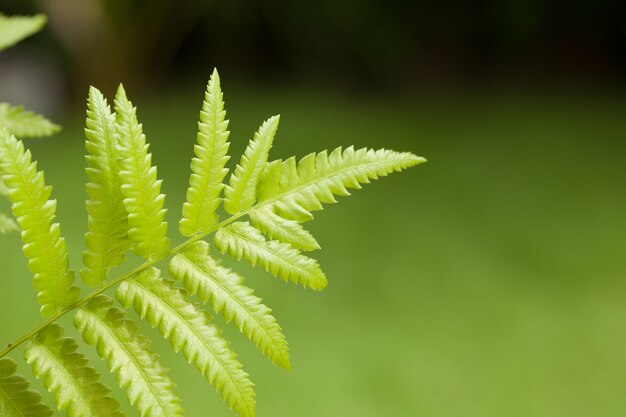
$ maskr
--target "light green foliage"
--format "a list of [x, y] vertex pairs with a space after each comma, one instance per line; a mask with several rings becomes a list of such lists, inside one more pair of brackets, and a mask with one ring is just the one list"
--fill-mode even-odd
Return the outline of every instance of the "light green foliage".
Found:
[[83, 334], [83, 338], [89, 345], [96, 346], [99, 355], [106, 360], [109, 369], [117, 374], [120, 387], [125, 389], [130, 401], [139, 410], [141, 417], [166, 417], [183, 416], [183, 411], [179, 404], [180, 401], [173, 391], [174, 384], [167, 375], [167, 371], [159, 362], [158, 356], [149, 350], [150, 342], [139, 333], [136, 324], [125, 317], [124, 311], [113, 306], [113, 300], [108, 297], [102, 295], [90, 301], [85, 307], [78, 310], [75, 316], [74, 322], [76, 326]]
[[50, 316], [75, 302], [79, 296], [79, 288], [72, 286], [75, 274], [68, 270], [68, 257], [65, 240], [61, 235], [59, 224], [55, 222], [56, 201], [49, 199], [53, 188], [45, 185], [43, 172], [37, 171], [36, 163], [32, 162], [30, 151], [25, 150], [22, 142], [18, 140], [4, 129], [0, 127], [0, 169], [5, 184], [9, 191], [9, 197], [12, 203], [12, 211], [22, 232], [23, 250], [28, 260], [28, 268], [34, 273], [33, 284], [38, 293], [37, 298], [41, 306], [42, 316]]
[[218, 329], [210, 323], [208, 314], [187, 300], [183, 291], [175, 288], [168, 282], [161, 279], [157, 269], [151, 268], [138, 275], [134, 280], [125, 282], [118, 287], [117, 296], [119, 301], [127, 307], [133, 307], [138, 314], [159, 330], [170, 343], [175, 351], [181, 351], [188, 362], [192, 363], [218, 391], [227, 403], [242, 416], [253, 416], [255, 405], [252, 384], [225, 340], [220, 337]]
[[37, 378], [42, 380], [47, 390], [54, 394], [55, 402], [60, 411], [65, 409], [68, 417], [122, 417], [118, 402], [110, 396], [110, 390], [99, 381], [100, 376], [94, 368], [90, 367], [86, 358], [77, 351], [78, 345], [74, 339], [67, 337], [63, 337], [63, 329], [58, 325], [52, 324], [34, 337], [25, 350], [24, 354], [27, 362], [32, 366], [33, 372]]
[[12, 106], [7, 103], [0, 103], [0, 125], [4, 126], [7, 130], [16, 136], [25, 138], [49, 136], [58, 132], [61, 128], [42, 116], [26, 110], [21, 106]]
[[21, 376], [16, 374], [17, 364], [12, 360], [8, 358], [2, 358], [0, 361], [0, 416], [7, 417], [47, 417], [52, 415], [52, 410], [46, 405], [41, 402], [41, 395], [37, 392], [28, 388], [28, 382]]
[[382, 176], [425, 162], [425, 159], [409, 153], [401, 153], [383, 149], [378, 150], [362, 149], [355, 150], [352, 146], [343, 151], [338, 147], [329, 154], [325, 151], [320, 153], [307, 155], [298, 162], [292, 157], [281, 163], [273, 163], [259, 186], [259, 201], [271, 206], [284, 217], [302, 222], [313, 218], [311, 211], [322, 209], [322, 203], [336, 203], [334, 195], [349, 195], [348, 188], [361, 188], [360, 184], [367, 183]]
[[[22, 107], [0, 102], [0, 128], [4, 127], [8, 132], [18, 137], [38, 137], [49, 136], [59, 131], [60, 127], [41, 116], [26, 110]], [[46, 19], [45, 15], [27, 16], [6, 16], [0, 13], [0, 51], [39, 31], [45, 25]], [[19, 230], [15, 222], [7, 215], [0, 213], [0, 235]], [[0, 194], [6, 195], [4, 183], [0, 181]]]
[[273, 275], [287, 281], [291, 281], [316, 290], [323, 290], [327, 284], [327, 279], [316, 261], [303, 255], [296, 249], [285, 243], [277, 241], [266, 241], [260, 231], [252, 226], [247, 222], [237, 222], [219, 230], [215, 236], [215, 244], [220, 251], [228, 254], [239, 260], [243, 259], [254, 266], [258, 263], [267, 271]]
[[192, 236], [197, 233], [201, 233], [218, 223], [218, 216], [216, 212], [221, 202], [220, 195], [224, 187], [223, 180], [228, 172], [225, 166], [229, 158], [227, 154], [229, 147], [228, 138], [229, 134], [228, 127], [218, 72], [215, 69], [208, 83], [198, 125], [197, 143], [194, 148], [195, 157], [191, 161], [191, 173], [187, 195], [187, 200], [183, 206], [183, 216], [180, 222], [180, 233], [185, 236]]
[[321, 248], [315, 238], [296, 221], [285, 218], [277, 214], [271, 206], [265, 206], [254, 210], [249, 213], [251, 224], [260, 230], [270, 238], [289, 244], [295, 248], [305, 251], [311, 251]]
[[[103, 292], [117, 286], [116, 297], [124, 309], [133, 309], [152, 326], [213, 385], [229, 407], [242, 417], [255, 416], [255, 393], [249, 377], [226, 340], [203, 307], [190, 299], [197, 297], [248, 337], [270, 361], [287, 370], [291, 367], [286, 338], [271, 311], [237, 273], [223, 266], [219, 254], [209, 254], [209, 245], [205, 240], [211, 233], [218, 251], [260, 266], [273, 275], [318, 291], [326, 287], [328, 281], [317, 262], [302, 253], [320, 248], [316, 240], [300, 223], [313, 218], [311, 212], [369, 181], [425, 161], [415, 155], [384, 150], [349, 149], [308, 155], [298, 162], [293, 158], [268, 162], [269, 152], [278, 126], [279, 116], [270, 118], [257, 130], [226, 185], [229, 142], [226, 117], [218, 73], [214, 71], [208, 84], [198, 126], [198, 134], [180, 230], [189, 239], [171, 249], [165, 221], [164, 195], [135, 108], [120, 85], [115, 100], [115, 114], [97, 88], [90, 88], [86, 123], [87, 201], [88, 228], [82, 278], [87, 285], [99, 287], [80, 300], [69, 269], [65, 243], [55, 220], [56, 201], [49, 199], [51, 191], [22, 142], [0, 127], [0, 191], [9, 194], [20, 230], [44, 316], [55, 316], [2, 351], [0, 358], [25, 341], [30, 340], [24, 354], [34, 373], [53, 394], [56, 406], [70, 417], [121, 417], [119, 405], [78, 350], [77, 341], [63, 336], [63, 329], [53, 321], [76, 309], [74, 322], [87, 345], [94, 347], [142, 417], [180, 417], [184, 413], [173, 390], [174, 386], [146, 338], [138, 333], [138, 326]], [[49, 410], [39, 404], [38, 395], [26, 390], [26, 382], [14, 375], [15, 365], [0, 359], [0, 406], [13, 402], [10, 411], [4, 410], [0, 415], [49, 416]], [[123, 262], [129, 249], [146, 261], [114, 279], [107, 278], [111, 269]], [[155, 266], [169, 258], [170, 282]], [[217, 214], [223, 198], [223, 209], [230, 215], [220, 222]], [[0, 218], [0, 226], [11, 227], [10, 219]], [[20, 407], [32, 413], [14, 414]]]
[[253, 295], [253, 290], [243, 285], [243, 278], [229, 269], [222, 266], [219, 260], [209, 255], [209, 246], [204, 240], [193, 244], [187, 249], [172, 258], [169, 269], [172, 276], [178, 280], [182, 281], [186, 290], [193, 295], [197, 294], [202, 301], [210, 303], [214, 311], [221, 314], [227, 322], [233, 321], [237, 328], [259, 347], [263, 353], [275, 363], [286, 369], [290, 369], [289, 353], [286, 340], [270, 309], [262, 303], [260, 298]]
[[167, 236], [167, 223], [163, 222], [166, 211], [163, 207], [165, 196], [160, 191], [162, 181], [157, 179], [157, 168], [151, 165], [151, 155], [147, 152], [149, 147], [136, 116], [136, 109], [127, 98], [125, 91], [121, 85], [118, 89], [115, 101], [115, 108], [117, 115], [117, 131], [119, 138], [120, 170], [121, 190], [124, 197], [123, 202], [127, 212], [129, 225], [128, 236], [133, 242], [133, 252], [147, 259], [151, 259], [167, 252], [170, 246], [170, 242]]
[[256, 188], [258, 180], [265, 167], [266, 162], [278, 127], [280, 116], [273, 116], [264, 122], [249, 143], [242, 157], [240, 162], [236, 167], [230, 178], [229, 184], [225, 189], [224, 209], [230, 214], [234, 214], [252, 207], [256, 199]]
[[124, 262], [124, 253], [130, 245], [128, 238], [128, 221], [121, 190], [119, 138], [117, 133], [115, 116], [111, 111], [104, 96], [96, 88], [91, 87], [89, 93], [86, 126], [87, 173], [89, 180], [87, 187], [88, 200], [86, 204], [88, 216], [88, 231], [86, 235], [86, 250], [83, 255], [85, 267], [81, 272], [83, 280], [87, 285], [97, 286], [105, 280], [111, 268]]
[[0, 51], [14, 45], [23, 39], [39, 31], [46, 24], [46, 17], [40, 14], [33, 16], [7, 16], [0, 13]]

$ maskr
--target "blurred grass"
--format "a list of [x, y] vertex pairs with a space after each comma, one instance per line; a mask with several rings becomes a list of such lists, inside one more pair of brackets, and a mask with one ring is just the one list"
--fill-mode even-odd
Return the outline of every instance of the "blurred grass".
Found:
[[[566, 98], [522, 96], [437, 98], [419, 100], [353, 99], [326, 91], [288, 90], [271, 93], [261, 89], [237, 90], [225, 84], [235, 161], [258, 124], [273, 113], [283, 114], [273, 158], [304, 154], [339, 145], [382, 147], [411, 151], [429, 158], [429, 164], [378, 181], [319, 214], [310, 226], [324, 249], [316, 255], [330, 279], [330, 287], [320, 295], [286, 284], [242, 264], [237, 266], [276, 314], [290, 342], [294, 371], [289, 374], [271, 366], [245, 339], [228, 327], [225, 331], [257, 386], [259, 416], [389, 416], [498, 417], [503, 416], [578, 417], [626, 416], [626, 354], [626, 166], [625, 162], [626, 100], [615, 98]], [[140, 103], [140, 113], [168, 198], [170, 232], [174, 237], [186, 185], [201, 91], [168, 94]], [[28, 142], [59, 199], [59, 217], [72, 254], [72, 265], [78, 270], [86, 221], [84, 211], [83, 139], [79, 115], [65, 124], [65, 131], [53, 140]], [[40, 321], [30, 280], [15, 236], [1, 237], [0, 324], [3, 342], [10, 342]], [[168, 349], [153, 330], [146, 330], [174, 376], [189, 416], [232, 416], [199, 375]]]

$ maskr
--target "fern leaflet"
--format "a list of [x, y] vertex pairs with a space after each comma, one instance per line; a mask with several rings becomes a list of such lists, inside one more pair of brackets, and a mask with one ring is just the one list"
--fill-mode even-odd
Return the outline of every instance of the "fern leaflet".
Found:
[[227, 154], [229, 147], [228, 139], [229, 135], [228, 126], [218, 72], [215, 69], [208, 83], [198, 125], [197, 143], [194, 148], [195, 156], [191, 162], [192, 173], [190, 177], [187, 193], [187, 200], [183, 206], [183, 216], [180, 222], [180, 233], [185, 236], [192, 236], [197, 233], [201, 233], [219, 222], [216, 211], [221, 202], [220, 195], [224, 186], [222, 182], [228, 171], [224, 166], [229, 158]]
[[105, 280], [111, 268], [123, 262], [124, 253], [129, 246], [127, 216], [123, 203], [119, 170], [119, 154], [115, 117], [111, 112], [106, 100], [97, 88], [91, 87], [89, 93], [86, 127], [87, 173], [89, 180], [87, 186], [88, 200], [86, 205], [88, 214], [88, 231], [85, 238], [86, 250], [83, 255], [85, 267], [81, 272], [83, 280], [87, 285], [97, 286]]
[[53, 393], [55, 401], [59, 410], [66, 410], [68, 417], [124, 417], [119, 410], [119, 403], [110, 396], [110, 390], [99, 381], [100, 376], [96, 370], [88, 365], [87, 359], [77, 351], [78, 345], [74, 339], [67, 337], [63, 337], [63, 329], [58, 324], [52, 324], [37, 335], [26, 348], [24, 354], [27, 362], [32, 366], [34, 375], [42, 381], [47, 390]]
[[6, 103], [0, 103], [0, 125], [4, 126], [8, 131], [18, 137], [24, 138], [31, 137], [40, 137], [49, 136], [59, 131], [60, 127], [42, 116], [26, 110], [21, 106], [14, 107]]
[[151, 156], [147, 151], [149, 146], [142, 131], [142, 126], [137, 122], [136, 109], [128, 99], [121, 84], [116, 94], [115, 105], [117, 116], [117, 129], [119, 140], [121, 190], [124, 197], [123, 202], [127, 212], [129, 225], [128, 236], [134, 242], [133, 250], [136, 254], [147, 259], [158, 257], [169, 250], [170, 242], [167, 236], [167, 223], [163, 221], [166, 211], [163, 207], [165, 196], [160, 191], [162, 181], [157, 179], [157, 168], [151, 165]]
[[149, 342], [140, 334], [134, 322], [125, 318], [125, 313], [120, 309], [113, 307], [113, 300], [108, 297], [102, 295], [90, 301], [85, 307], [78, 310], [74, 320], [76, 327], [82, 332], [84, 340], [89, 344], [96, 347], [100, 356], [105, 359], [110, 370], [117, 374], [120, 387], [125, 389], [132, 405], [136, 406], [142, 417], [175, 417], [184, 415], [179, 403], [180, 401], [173, 391], [174, 384], [167, 375], [167, 371], [159, 362], [158, 356], [149, 350]]
[[236, 167], [230, 178], [229, 184], [225, 189], [224, 209], [230, 214], [234, 214], [252, 207], [256, 199], [256, 189], [258, 180], [265, 167], [269, 152], [273, 142], [278, 126], [280, 117], [274, 116], [264, 122], [255, 134], [253, 139], [249, 143], [242, 157], [240, 162]]
[[[309, 154], [296, 163], [295, 158], [290, 158], [279, 164], [272, 164], [273, 169], [264, 171], [266, 175], [259, 185], [259, 200], [274, 207], [278, 213], [287, 218], [302, 222], [312, 219], [311, 211], [322, 209], [322, 203], [336, 203], [334, 195], [349, 195], [348, 188], [361, 188], [360, 183], [367, 183], [382, 176], [425, 162], [425, 159], [409, 153], [403, 153], [382, 149], [378, 150], [362, 149], [355, 150], [352, 146], [344, 150], [337, 148], [328, 155], [326, 151], [316, 154]], [[275, 177], [280, 177], [280, 181], [276, 181]]]
[[28, 382], [21, 376], [16, 374], [17, 364], [12, 360], [8, 358], [2, 358], [0, 361], [0, 415], [4, 417], [47, 417], [52, 415], [52, 410], [46, 405], [41, 402], [41, 395], [37, 392], [28, 388]]
[[321, 248], [315, 238], [296, 221], [284, 218], [276, 213], [272, 207], [268, 206], [264, 206], [249, 212], [251, 224], [260, 230], [270, 238], [289, 244], [295, 248], [305, 251], [311, 251]]
[[59, 223], [54, 223], [56, 207], [56, 200], [49, 200], [52, 189], [45, 185], [43, 173], [36, 170], [36, 163], [31, 162], [31, 153], [24, 149], [23, 143], [0, 127], [0, 170], [3, 175], [3, 180], [9, 191], [9, 197], [12, 203], [12, 211], [22, 232], [23, 250], [28, 260], [28, 268], [34, 273], [33, 284], [38, 293], [37, 298], [41, 306], [41, 314], [47, 317], [72, 304], [79, 298], [80, 289], [73, 286], [74, 274], [68, 270], [68, 256], [65, 240], [61, 235]]
[[296, 249], [285, 243], [277, 241], [266, 241], [260, 231], [252, 226], [247, 222], [236, 222], [217, 231], [215, 235], [215, 244], [222, 253], [227, 253], [238, 260], [244, 259], [254, 267], [258, 262], [267, 272], [286, 281], [291, 281], [316, 290], [323, 290], [327, 285], [327, 279], [316, 261], [303, 255]]
[[23, 39], [39, 31], [45, 24], [47, 19], [44, 15], [26, 16], [7, 16], [0, 13], [0, 51], [14, 45]]
[[158, 269], [150, 268], [141, 273], [133, 280], [124, 282], [118, 287], [117, 298], [126, 307], [133, 307], [138, 314], [161, 332], [176, 352], [181, 351], [188, 362], [193, 364], [218, 391], [227, 404], [243, 417], [250, 417], [254, 415], [255, 404], [252, 384], [225, 340], [219, 336], [219, 330], [210, 323], [208, 314], [186, 300], [184, 292], [175, 288], [168, 282], [161, 279]]
[[195, 243], [183, 252], [172, 258], [169, 269], [172, 276], [178, 280], [182, 281], [186, 290], [191, 294], [197, 294], [203, 302], [209, 302], [215, 312], [221, 313], [227, 322], [233, 321], [237, 328], [259, 347], [263, 353], [275, 363], [286, 369], [290, 369], [289, 354], [286, 341], [276, 320], [271, 314], [271, 310], [262, 303], [260, 298], [253, 295], [253, 290], [243, 285], [243, 278], [230, 270], [220, 265], [219, 261], [208, 254], [209, 246], [206, 242], [200, 241]]

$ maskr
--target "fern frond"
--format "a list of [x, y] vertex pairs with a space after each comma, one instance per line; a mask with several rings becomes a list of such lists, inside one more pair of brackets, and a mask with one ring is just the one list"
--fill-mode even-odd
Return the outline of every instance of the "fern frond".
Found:
[[269, 206], [265, 206], [251, 211], [249, 214], [251, 224], [260, 230], [271, 239], [274, 239], [289, 244], [293, 247], [305, 251], [311, 251], [321, 248], [315, 238], [296, 221], [285, 218], [275, 213], [273, 208]]
[[49, 136], [59, 131], [60, 127], [42, 116], [26, 110], [21, 106], [12, 106], [7, 103], [0, 103], [0, 125], [5, 127], [8, 131], [16, 136], [25, 138], [42, 137]]
[[220, 195], [224, 187], [223, 182], [224, 178], [228, 172], [225, 165], [230, 157], [227, 154], [230, 145], [228, 141], [229, 133], [223, 99], [218, 71], [214, 70], [208, 83], [198, 125], [197, 143], [194, 147], [195, 156], [192, 160], [191, 165], [192, 173], [190, 177], [187, 193], [187, 201], [183, 204], [182, 218], [180, 222], [180, 230], [181, 234], [188, 237], [204, 231], [218, 223], [218, 216], [216, 211], [221, 202]]
[[56, 324], [52, 324], [34, 337], [24, 351], [25, 359], [31, 366], [36, 377], [41, 380], [48, 391], [53, 393], [55, 401], [59, 410], [66, 410], [68, 417], [124, 417], [119, 410], [119, 403], [111, 397], [109, 388], [99, 382], [100, 376], [94, 368], [90, 367], [86, 358], [77, 351], [78, 345], [74, 339], [67, 337], [63, 337], [63, 328]]
[[101, 295], [92, 300], [84, 307], [78, 310], [75, 316], [74, 323], [81, 332], [86, 343], [96, 347], [99, 355], [106, 360], [109, 369], [117, 374], [119, 385], [125, 390], [132, 405], [136, 406], [142, 417], [168, 417], [183, 416], [183, 411], [179, 404], [180, 400], [173, 391], [174, 385], [167, 375], [167, 371], [159, 362], [158, 356], [149, 350], [150, 342], [138, 333], [138, 329], [134, 322], [125, 318], [125, 312], [113, 306], [113, 300], [107, 296]]
[[349, 195], [348, 188], [361, 188], [360, 184], [367, 183], [382, 176], [425, 162], [425, 159], [409, 153], [403, 153], [382, 149], [378, 150], [362, 149], [355, 150], [352, 146], [344, 150], [337, 148], [328, 155], [326, 151], [316, 154], [309, 154], [296, 163], [295, 158], [290, 158], [279, 164], [272, 164], [272, 169], [266, 169], [258, 191], [259, 201], [271, 205], [281, 216], [300, 222], [306, 221], [312, 218], [311, 211], [322, 209], [322, 203], [336, 203], [334, 195]]
[[244, 259], [254, 267], [258, 262], [267, 272], [286, 281], [291, 281], [316, 290], [323, 290], [327, 284], [327, 279], [316, 261], [303, 255], [296, 249], [285, 243], [276, 241], [266, 241], [260, 231], [246, 222], [235, 222], [217, 231], [215, 238], [216, 247], [223, 253], [227, 253], [238, 260]]
[[227, 322], [233, 321], [239, 330], [244, 334], [273, 362], [286, 369], [290, 369], [289, 353], [286, 340], [270, 309], [261, 303], [261, 299], [253, 295], [253, 290], [243, 285], [243, 278], [229, 269], [221, 266], [219, 260], [209, 255], [209, 245], [203, 241], [198, 241], [171, 260], [169, 269], [172, 276], [183, 283], [186, 290], [193, 295], [197, 294], [203, 302], [210, 302], [214, 311], [221, 314]]
[[8, 358], [2, 358], [0, 361], [0, 416], [7, 417], [47, 417], [52, 415], [52, 410], [46, 405], [41, 402], [42, 398], [40, 394], [32, 389], [28, 389], [28, 382], [20, 375], [16, 374], [17, 368], [17, 364], [12, 360]]
[[3, 180], [9, 191], [9, 197], [12, 203], [12, 211], [22, 232], [23, 250], [28, 260], [29, 270], [34, 273], [33, 284], [38, 293], [37, 298], [41, 306], [42, 316], [50, 316], [78, 300], [80, 290], [73, 285], [74, 275], [68, 268], [68, 258], [65, 240], [61, 235], [59, 223], [54, 223], [57, 200], [49, 200], [53, 188], [45, 185], [43, 172], [37, 171], [36, 163], [31, 162], [31, 152], [24, 149], [23, 143], [0, 127], [0, 171], [3, 175]]
[[7, 234], [13, 232], [15, 232], [19, 230], [19, 226], [17, 224], [14, 220], [14, 219], [3, 213], [0, 213], [0, 234]]
[[41, 28], [46, 24], [46, 17], [42, 14], [31, 16], [7, 16], [0, 13], [0, 51], [14, 45], [23, 39], [41, 30]]
[[86, 126], [87, 173], [89, 180], [87, 187], [88, 200], [86, 204], [88, 215], [88, 231], [86, 235], [86, 250], [83, 254], [84, 268], [81, 273], [84, 282], [91, 286], [97, 286], [105, 280], [111, 268], [123, 262], [125, 252], [130, 246], [127, 234], [128, 225], [126, 212], [123, 203], [119, 173], [119, 152], [115, 118], [101, 92], [92, 86], [89, 92]]
[[230, 178], [229, 184], [225, 189], [224, 209], [230, 214], [234, 214], [252, 207], [256, 199], [256, 189], [259, 177], [265, 168], [269, 152], [271, 147], [278, 127], [280, 116], [273, 116], [264, 122], [255, 134], [253, 139], [249, 143], [242, 157], [240, 162], [236, 167]]
[[121, 190], [124, 197], [123, 203], [128, 215], [129, 230], [128, 235], [133, 243], [133, 253], [148, 259], [156, 258], [170, 249], [170, 241], [167, 236], [167, 223], [163, 220], [167, 210], [163, 208], [165, 197], [160, 191], [162, 180], [157, 180], [157, 168], [151, 165], [151, 155], [148, 151], [149, 146], [142, 131], [142, 125], [137, 122], [136, 109], [127, 98], [124, 88], [120, 84], [115, 99], [115, 108], [117, 116], [117, 130], [119, 141]]
[[117, 289], [117, 299], [127, 307], [132, 306], [139, 315], [147, 320], [153, 327], [157, 327], [176, 352], [181, 351], [188, 362], [194, 365], [218, 391], [227, 404], [243, 417], [253, 417], [255, 406], [253, 385], [225, 341], [219, 334], [219, 330], [210, 323], [208, 314], [186, 300], [184, 292], [173, 287], [170, 282], [161, 279], [159, 269], [151, 268], [138, 274], [134, 280], [125, 281]]

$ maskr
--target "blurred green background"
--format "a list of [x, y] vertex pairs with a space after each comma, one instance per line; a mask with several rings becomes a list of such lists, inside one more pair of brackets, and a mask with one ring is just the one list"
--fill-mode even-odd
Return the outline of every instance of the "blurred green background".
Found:
[[[213, 66], [220, 68], [236, 161], [258, 124], [271, 114], [282, 114], [273, 159], [346, 145], [392, 148], [427, 156], [429, 163], [374, 183], [320, 212], [309, 226], [324, 250], [314, 254], [331, 280], [327, 290], [319, 294], [283, 283], [260, 270], [232, 262], [276, 314], [289, 340], [294, 370], [290, 374], [274, 367], [231, 327], [223, 327], [256, 385], [259, 417], [269, 416], [606, 417], [626, 416], [626, 163], [626, 59], [626, 19], [619, 1], [548, 2], [536, 1], [475, 2], [329, 1], [298, 2], [256, 1], [50, 1], [13, 1], [0, 6], [7, 13], [47, 12], [51, 20], [46, 31], [0, 55], [0, 99], [24, 103], [55, 118], [65, 129], [53, 139], [27, 141], [59, 203], [58, 215], [71, 252], [73, 269], [79, 269], [86, 226], [83, 147], [84, 96], [90, 83], [110, 93], [119, 80], [136, 102], [166, 192], [171, 235], [177, 243], [177, 222], [187, 183], [197, 120], [205, 83]], [[0, 238], [0, 295], [1, 343], [9, 343], [41, 321], [17, 234]], [[188, 416], [233, 416], [204, 379], [163, 343], [155, 330], [145, 329], [176, 381]], [[114, 387], [114, 378], [105, 372], [105, 380]], [[93, 350], [82, 348], [96, 361]]]

